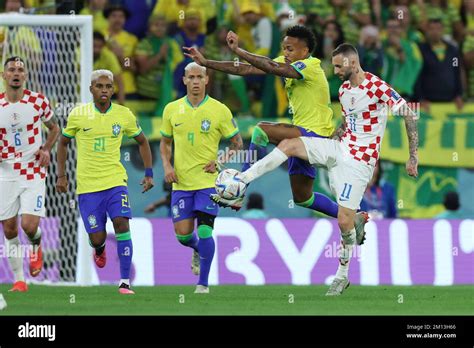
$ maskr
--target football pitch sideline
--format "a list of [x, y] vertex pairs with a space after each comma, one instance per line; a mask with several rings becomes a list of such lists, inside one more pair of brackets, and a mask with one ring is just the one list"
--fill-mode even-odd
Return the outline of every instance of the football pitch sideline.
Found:
[[96, 286], [90, 287], [30, 285], [29, 293], [8, 293], [10, 285], [0, 284], [0, 291], [8, 305], [0, 314], [1, 316], [10, 315], [474, 315], [474, 286], [468, 286], [351, 286], [339, 297], [325, 297], [328, 286], [290, 286], [286, 285], [252, 286], [234, 285], [210, 286], [211, 294], [193, 294], [195, 286], [171, 286], [133, 287], [137, 295], [120, 295], [116, 286]]

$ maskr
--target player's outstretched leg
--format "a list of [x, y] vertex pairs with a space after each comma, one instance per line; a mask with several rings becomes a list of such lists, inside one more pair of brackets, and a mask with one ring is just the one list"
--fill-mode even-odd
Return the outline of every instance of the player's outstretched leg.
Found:
[[[269, 138], [265, 131], [258, 125], [253, 128], [251, 140], [248, 151], [248, 155], [245, 162], [242, 167], [242, 171], [245, 171], [250, 168], [250, 166], [258, 160], [266, 156], [267, 154], [267, 147], [269, 143]], [[256, 155], [256, 158], [252, 158], [252, 157]]]
[[132, 262], [133, 252], [133, 246], [129, 224], [128, 218], [124, 217], [116, 217], [112, 219], [114, 225], [115, 235], [117, 243], [117, 251], [119, 259], [121, 279], [119, 284], [119, 294], [134, 294], [135, 292], [130, 289], [130, 274]]
[[342, 294], [345, 289], [349, 287], [350, 283], [348, 279], [349, 264], [352, 255], [352, 251], [357, 239], [354, 223], [355, 217], [355, 211], [341, 206], [339, 206], [338, 224], [341, 231], [341, 249], [339, 259], [339, 266], [335, 277], [329, 289], [326, 294], [326, 296], [337, 296]]
[[199, 280], [196, 288], [195, 293], [209, 293], [208, 280], [210, 270], [215, 250], [215, 243], [212, 235], [215, 216], [199, 211], [197, 213], [199, 242], [198, 247], [200, 259], [200, 271]]
[[14, 217], [3, 221], [3, 228], [5, 235], [5, 243], [7, 250], [8, 260], [12, 271], [14, 275], [14, 282], [13, 287], [8, 291], [13, 292], [25, 292], [29, 289], [25, 281], [23, 267], [23, 257], [20, 246], [21, 245], [19, 239], [18, 235], [17, 220], [16, 216]]
[[40, 218], [39, 216], [24, 214], [22, 217], [21, 225], [29, 240], [30, 244], [29, 261], [30, 267], [30, 275], [34, 277], [38, 276], [42, 269], [43, 263], [42, 251], [41, 244], [41, 230], [39, 226]]

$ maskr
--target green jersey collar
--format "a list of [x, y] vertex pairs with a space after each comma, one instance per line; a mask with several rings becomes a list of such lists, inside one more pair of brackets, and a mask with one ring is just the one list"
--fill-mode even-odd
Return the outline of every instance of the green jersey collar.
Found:
[[[112, 103], [111, 101], [109, 108], [102, 114], [107, 114], [110, 110], [111, 112], [112, 107]], [[93, 103], [94, 105], [95, 110], [100, 113], [102, 113], [97, 107], [95, 104], [96, 103]]]
[[195, 107], [192, 105], [188, 98], [188, 96], [185, 97], [185, 100], [186, 102], [191, 108], [196, 109], [203, 105], [209, 98], [210, 97], [206, 94], [203, 100]]

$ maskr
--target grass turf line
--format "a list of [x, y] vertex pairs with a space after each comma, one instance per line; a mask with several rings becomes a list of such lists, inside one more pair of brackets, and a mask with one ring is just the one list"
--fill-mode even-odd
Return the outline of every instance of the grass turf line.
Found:
[[117, 286], [99, 286], [87, 287], [30, 285], [28, 293], [9, 293], [10, 284], [0, 284], [0, 290], [9, 306], [0, 313], [4, 315], [472, 315], [474, 311], [472, 286], [351, 286], [340, 297], [325, 297], [328, 286], [295, 286], [283, 285], [249, 286], [240, 285], [210, 286], [211, 294], [193, 294], [195, 286], [172, 286], [134, 287], [136, 295], [119, 295]]

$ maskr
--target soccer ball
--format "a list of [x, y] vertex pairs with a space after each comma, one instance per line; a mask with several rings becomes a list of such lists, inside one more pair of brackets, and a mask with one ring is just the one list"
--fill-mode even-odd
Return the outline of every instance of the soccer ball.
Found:
[[247, 187], [244, 183], [240, 181], [235, 179], [235, 176], [241, 172], [234, 169], [226, 169], [220, 172], [216, 180], [215, 187], [217, 194], [223, 198], [228, 199], [234, 199], [242, 197], [245, 195], [246, 187]]

